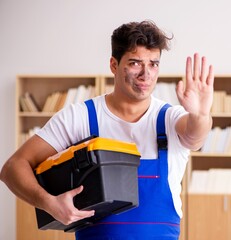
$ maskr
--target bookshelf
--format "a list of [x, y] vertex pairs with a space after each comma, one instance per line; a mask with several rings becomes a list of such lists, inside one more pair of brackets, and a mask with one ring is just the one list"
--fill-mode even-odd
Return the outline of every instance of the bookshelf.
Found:
[[[23, 75], [17, 76], [16, 89], [16, 120], [17, 118], [16, 127], [16, 137], [17, 135], [16, 144], [17, 147], [21, 145], [22, 141], [22, 134], [27, 134], [32, 130], [33, 135], [33, 127], [42, 127], [55, 112], [61, 108], [55, 108], [55, 104], [59, 101], [54, 97], [54, 93], [66, 94], [65, 100], [67, 105], [68, 103], [67, 99], [70, 90], [77, 90], [78, 86], [85, 87], [93, 87], [93, 96], [100, 94], [100, 84], [98, 76], [54, 76], [30, 75]], [[23, 110], [20, 100], [26, 94], [31, 95], [38, 108], [38, 111], [28, 110]], [[54, 99], [50, 101], [51, 106], [44, 111], [44, 107], [47, 100], [51, 95]], [[27, 138], [26, 136], [24, 140]]]
[[231, 239], [231, 230], [228, 224], [230, 223], [231, 217], [231, 188], [229, 187], [231, 182], [231, 153], [230, 149], [231, 145], [231, 138], [226, 135], [222, 135], [231, 125], [231, 111], [230, 109], [231, 103], [229, 102], [231, 94], [231, 76], [215, 76], [214, 90], [215, 92], [213, 105], [211, 111], [213, 119], [213, 127], [211, 135], [207, 139], [203, 148], [197, 152], [192, 152], [189, 161], [187, 175], [188, 188], [187, 197], [187, 230], [188, 240], [199, 240], [203, 238], [204, 240], [227, 239]]
[[[100, 92], [100, 80], [98, 76], [70, 76], [62, 75], [64, 76], [56, 75], [18, 75], [16, 81], [16, 147], [18, 148], [29, 136], [29, 132], [35, 133], [32, 131], [36, 127], [42, 127], [55, 112], [53, 111], [43, 111], [43, 108], [48, 97], [55, 93], [67, 93], [71, 89], [77, 89], [79, 86], [94, 87], [94, 95], [98, 95]], [[61, 231], [45, 230], [47, 231], [38, 230], [37, 225], [34, 207], [31, 206], [17, 198], [16, 206], [17, 222], [17, 240], [40, 240], [44, 239], [49, 240], [75, 240], [74, 234], [69, 233], [65, 233]], [[31, 95], [36, 103], [39, 111], [23, 110], [19, 99], [28, 93]]]
[[100, 78], [100, 92], [103, 93], [109, 93], [113, 90], [114, 86], [114, 79], [112, 75], [101, 75]]

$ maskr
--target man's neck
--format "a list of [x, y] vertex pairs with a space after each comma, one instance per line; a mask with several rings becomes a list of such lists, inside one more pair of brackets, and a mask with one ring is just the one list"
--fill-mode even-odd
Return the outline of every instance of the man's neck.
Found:
[[122, 98], [118, 97], [113, 93], [106, 95], [106, 103], [109, 110], [115, 115], [125, 121], [130, 122], [136, 122], [143, 116], [150, 106], [151, 98], [140, 101], [126, 101]]

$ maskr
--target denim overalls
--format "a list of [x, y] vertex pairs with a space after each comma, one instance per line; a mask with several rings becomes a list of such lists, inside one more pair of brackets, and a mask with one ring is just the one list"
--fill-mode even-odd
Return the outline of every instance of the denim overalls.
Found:
[[[138, 169], [139, 202], [139, 207], [117, 215], [112, 215], [101, 220], [95, 224], [89, 227], [76, 232], [76, 239], [79, 240], [177, 240], [180, 233], [180, 219], [174, 207], [171, 193], [168, 181], [168, 169], [167, 146], [167, 138], [165, 132], [165, 113], [169, 105], [165, 104], [161, 109], [158, 115], [157, 122], [158, 159], [141, 159], [140, 165]], [[89, 100], [85, 102], [88, 109], [90, 129], [91, 134], [99, 135], [97, 117], [93, 101]]]

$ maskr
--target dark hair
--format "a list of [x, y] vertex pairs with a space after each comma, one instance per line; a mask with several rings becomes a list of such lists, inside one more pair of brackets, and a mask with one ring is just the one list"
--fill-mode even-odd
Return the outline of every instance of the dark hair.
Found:
[[156, 24], [151, 21], [144, 21], [140, 22], [132, 22], [122, 25], [113, 31], [111, 38], [112, 56], [116, 58], [119, 64], [122, 57], [126, 52], [135, 50], [137, 46], [144, 46], [148, 49], [160, 48], [159, 49], [161, 53], [163, 49], [164, 50], [169, 50], [169, 43], [172, 38], [166, 36], [166, 34], [157, 27]]

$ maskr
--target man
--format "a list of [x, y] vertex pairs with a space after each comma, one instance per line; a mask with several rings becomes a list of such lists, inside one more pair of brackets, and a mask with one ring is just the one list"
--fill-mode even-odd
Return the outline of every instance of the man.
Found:
[[[147, 239], [176, 240], [179, 236], [180, 219], [182, 215], [180, 198], [181, 182], [187, 162], [189, 151], [199, 149], [202, 145], [212, 125], [210, 113], [213, 97], [213, 83], [214, 79], [212, 65], [207, 69], [205, 56], [200, 63], [199, 54], [194, 54], [194, 63], [189, 56], [186, 63], [186, 83], [179, 82], [176, 89], [178, 98], [182, 106], [168, 107], [163, 101], [156, 99], [151, 95], [158, 79], [160, 59], [162, 51], [168, 49], [170, 39], [151, 21], [125, 23], [112, 33], [112, 56], [110, 60], [110, 67], [114, 77], [115, 87], [112, 93], [94, 98], [91, 106], [96, 109], [98, 122], [96, 126], [99, 132], [98, 136], [136, 143], [141, 155], [141, 162], [138, 172], [139, 178], [139, 207], [118, 215], [113, 215], [88, 228], [76, 232], [76, 239], [127, 239]], [[85, 103], [79, 103], [65, 108], [55, 115], [42, 129], [11, 156], [2, 169], [1, 178], [16, 195], [34, 206], [45, 210], [62, 223], [67, 224], [93, 215], [95, 211], [80, 211], [73, 206], [73, 197], [83, 191], [83, 186], [65, 193], [58, 196], [52, 196], [39, 186], [32, 171], [36, 166], [50, 156], [76, 142], [91, 135], [90, 125], [95, 123], [89, 122], [88, 108]], [[159, 133], [164, 140], [164, 145], [159, 143]]]

